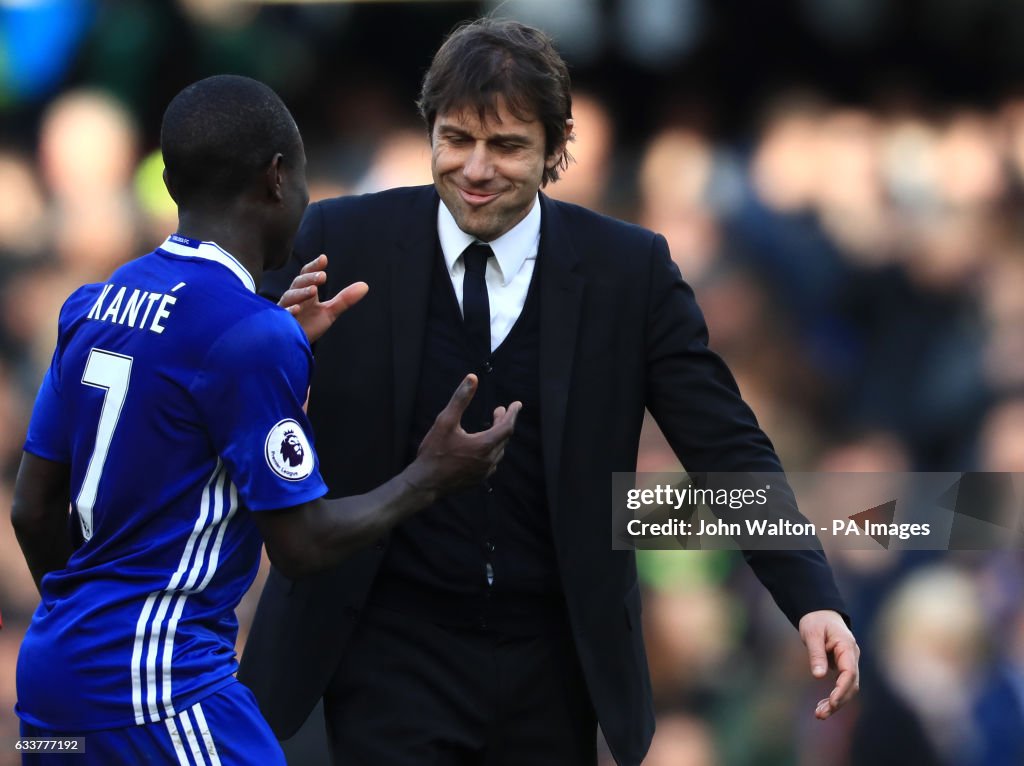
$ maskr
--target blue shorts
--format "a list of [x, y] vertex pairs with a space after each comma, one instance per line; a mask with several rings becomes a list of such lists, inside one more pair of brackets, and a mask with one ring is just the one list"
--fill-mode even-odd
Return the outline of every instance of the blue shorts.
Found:
[[140, 764], [165, 764], [173, 766], [287, 766], [282, 749], [259, 710], [254, 697], [247, 687], [236, 681], [171, 718], [159, 722], [119, 729], [85, 732], [53, 731], [21, 722], [21, 737], [85, 737], [85, 753], [79, 754], [34, 752], [23, 754], [23, 766], [133, 766]]

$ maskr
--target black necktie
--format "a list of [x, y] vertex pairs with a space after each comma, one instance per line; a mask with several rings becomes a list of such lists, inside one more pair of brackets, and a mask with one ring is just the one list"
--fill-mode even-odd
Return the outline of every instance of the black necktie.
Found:
[[489, 246], [481, 243], [473, 243], [462, 253], [465, 269], [465, 275], [463, 285], [463, 314], [464, 324], [474, 348], [486, 357], [490, 355], [490, 316], [488, 294], [485, 279], [487, 260], [494, 254]]

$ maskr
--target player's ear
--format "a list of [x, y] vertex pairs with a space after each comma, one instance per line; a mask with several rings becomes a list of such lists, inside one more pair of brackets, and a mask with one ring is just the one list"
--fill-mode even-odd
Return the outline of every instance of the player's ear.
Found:
[[283, 201], [283, 175], [284, 171], [282, 166], [283, 160], [283, 154], [276, 152], [266, 170], [265, 177], [267, 192], [270, 198], [277, 202]]
[[176, 204], [179, 204], [178, 198], [165, 166], [162, 175], [163, 181], [169, 195]]

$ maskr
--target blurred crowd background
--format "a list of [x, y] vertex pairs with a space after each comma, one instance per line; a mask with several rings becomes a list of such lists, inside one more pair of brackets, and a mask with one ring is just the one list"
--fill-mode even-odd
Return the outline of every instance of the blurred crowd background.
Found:
[[[419, 80], [444, 35], [459, 20], [490, 12], [514, 16], [550, 31], [571, 64], [575, 84], [576, 164], [546, 192], [663, 232], [706, 313], [713, 347], [724, 356], [788, 469], [801, 471], [1024, 470], [1024, 3], [987, 0], [512, 0], [505, 2], [265, 3], [231, 0], [0, 0], [0, 470], [0, 507], [5, 517], [33, 397], [52, 350], [58, 307], [73, 288], [154, 247], [176, 228], [174, 212], [160, 182], [159, 119], [169, 98], [188, 82], [220, 71], [247, 74], [271, 83], [290, 106], [306, 139], [312, 199], [430, 181], [429, 146], [413, 107]], [[879, 550], [830, 554], [863, 649], [863, 692], [852, 708], [822, 724], [812, 714], [828, 687], [811, 681], [802, 644], [735, 553], [726, 552], [643, 552], [645, 629], [660, 722], [649, 766], [857, 766], [864, 764], [990, 766], [1024, 764], [1024, 560], [1018, 552], [898, 554]], [[8, 523], [0, 523], [0, 738], [16, 733], [14, 671], [18, 644], [38, 598]], [[674, 470], [676, 460], [652, 425], [645, 433], [640, 470]], [[244, 629], [251, 617], [259, 582], [239, 610]]]

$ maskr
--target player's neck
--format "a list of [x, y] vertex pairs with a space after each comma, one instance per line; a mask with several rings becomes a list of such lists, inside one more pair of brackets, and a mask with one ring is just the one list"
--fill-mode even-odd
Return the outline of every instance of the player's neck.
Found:
[[179, 223], [177, 233], [183, 236], [200, 241], [213, 242], [236, 258], [252, 276], [255, 282], [259, 284], [262, 274], [265, 257], [263, 250], [264, 244], [261, 240], [257, 227], [244, 225], [230, 216], [214, 215], [191, 211], [179, 211]]

